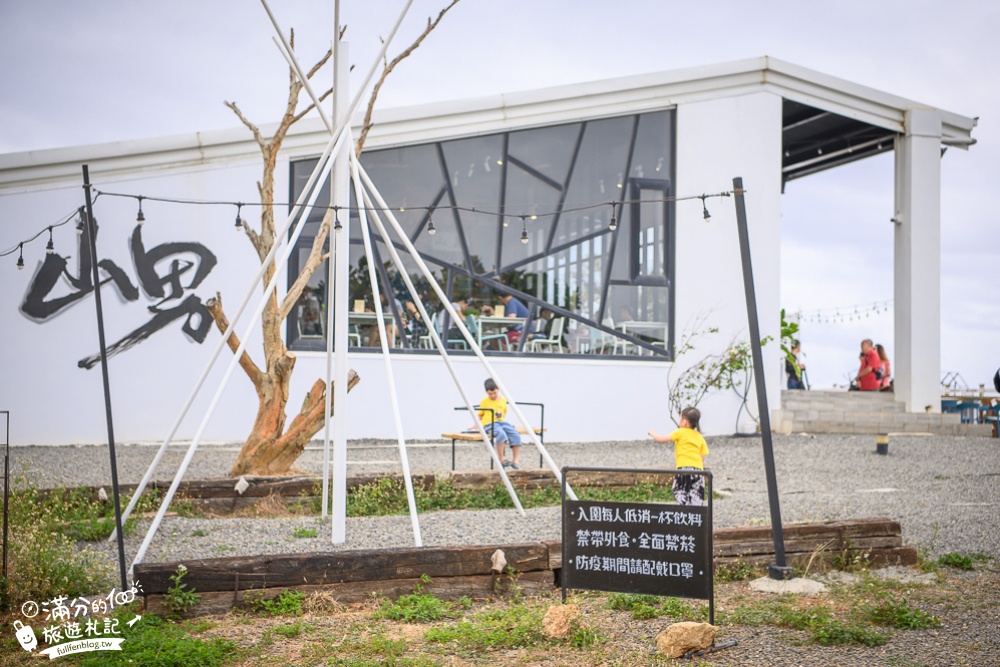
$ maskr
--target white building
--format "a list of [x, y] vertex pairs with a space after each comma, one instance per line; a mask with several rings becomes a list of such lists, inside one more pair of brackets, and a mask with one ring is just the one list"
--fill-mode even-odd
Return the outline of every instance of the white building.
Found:
[[[969, 147], [974, 120], [766, 57], [720, 65], [385, 111], [377, 114], [361, 160], [452, 298], [469, 297], [477, 309], [510, 287], [538, 319], [545, 308], [566, 319], [562, 352], [490, 351], [494, 365], [518, 401], [545, 402], [548, 437], [555, 442], [637, 439], [650, 427], [666, 428], [668, 375], [706, 354], [722, 352], [732, 340], [749, 340], [732, 198], [686, 199], [731, 190], [733, 176], [744, 181], [762, 336], [778, 337], [781, 192], [785, 181], [893, 149], [895, 153], [895, 397], [915, 413], [939, 404], [940, 340], [940, 157], [942, 146]], [[161, 441], [180, 410], [219, 336], [200, 304], [218, 292], [227, 304], [238, 303], [259, 266], [255, 251], [234, 227], [238, 202], [255, 202], [262, 161], [255, 141], [242, 129], [0, 156], [0, 206], [4, 249], [44, 232], [23, 248], [24, 271], [14, 271], [15, 252], [3, 268], [0, 339], [8, 360], [0, 393], [0, 409], [11, 410], [12, 443], [57, 444], [105, 441], [106, 435], [92, 290], [73, 221], [51, 230], [55, 253], [46, 256], [47, 229], [83, 205], [81, 165], [87, 164], [97, 195], [98, 250], [110, 281], [102, 286], [108, 344], [122, 343], [109, 362], [117, 441]], [[398, 343], [394, 357], [405, 435], [423, 440], [466, 425], [467, 417], [453, 412], [461, 400], [437, 353], [419, 349], [419, 335]], [[356, 347], [349, 362], [363, 380], [349, 396], [348, 438], [394, 438], [383, 363], [375, 348]], [[293, 201], [329, 136], [319, 121], [305, 120], [287, 139], [277, 167], [275, 201]], [[285, 333], [298, 358], [288, 409], [295, 411], [311, 384], [325, 373], [324, 328], [308, 329], [305, 300], [290, 317]], [[242, 441], [252, 425], [257, 400], [249, 382], [237, 371], [205, 436], [210, 440]], [[733, 433], [739, 401], [732, 392], [705, 400], [705, 433]], [[225, 351], [179, 435], [190, 438], [229, 361]], [[778, 344], [766, 346], [768, 405], [776, 408], [784, 381]], [[719, 328], [672, 369], [675, 344], [695, 324]], [[476, 358], [456, 350], [456, 364], [471, 395], [479, 397], [485, 373]], [[310, 281], [322, 309], [326, 301], [323, 269]], [[113, 194], [140, 196], [146, 221], [137, 235], [137, 199]], [[360, 235], [352, 233], [352, 268], [358, 268]], [[252, 224], [259, 209], [247, 204], [238, 213]], [[158, 199], [224, 202], [216, 205], [171, 204]], [[259, 333], [248, 349], [260, 359]], [[296, 272], [301, 252], [294, 251], [289, 272]], [[353, 343], [369, 343], [361, 327]], [[609, 229], [613, 209], [620, 224]]]

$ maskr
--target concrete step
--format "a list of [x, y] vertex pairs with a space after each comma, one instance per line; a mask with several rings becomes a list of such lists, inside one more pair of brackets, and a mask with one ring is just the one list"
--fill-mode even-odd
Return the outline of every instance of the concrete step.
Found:
[[791, 411], [814, 411], [889, 412], [902, 412], [906, 409], [903, 404], [896, 401], [894, 395], [888, 392], [806, 391], [792, 391], [784, 390], [782, 394], [782, 408]]

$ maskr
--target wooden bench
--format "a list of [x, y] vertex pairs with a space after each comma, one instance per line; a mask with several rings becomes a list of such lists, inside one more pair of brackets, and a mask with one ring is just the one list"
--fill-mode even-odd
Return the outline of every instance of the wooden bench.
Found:
[[[464, 432], [442, 433], [442, 438], [451, 440], [452, 462], [452, 471], [455, 471], [456, 445], [456, 441], [482, 442], [478, 431], [462, 431]], [[532, 428], [541, 441], [544, 445], [544, 435], [545, 429], [538, 427]], [[521, 427], [517, 427], [518, 434], [527, 435], [527, 431]], [[495, 437], [491, 433], [490, 438], [490, 445], [495, 448]], [[490, 459], [490, 469], [493, 469], [494, 465], [492, 457]], [[543, 458], [540, 453], [540, 461], [539, 466], [543, 466]]]
[[[442, 438], [451, 440], [452, 460], [452, 471], [455, 471], [456, 441], [465, 441], [469, 442], [482, 441], [478, 431], [460, 431], [462, 432], [442, 433]], [[529, 405], [539, 407], [541, 415], [541, 422], [539, 427], [533, 427], [534, 433], [538, 436], [541, 443], [544, 444], [544, 434], [546, 430], [544, 424], [544, 404], [538, 403], [519, 402], [518, 405]], [[527, 435], [527, 431], [521, 427], [517, 427], [518, 434]], [[495, 450], [495, 437], [491, 435], [490, 440], [491, 445]], [[453, 408], [457, 411], [463, 411], [468, 409], [464, 406]], [[540, 459], [539, 467], [543, 466], [543, 456], [539, 454]], [[492, 457], [490, 457], [490, 469], [493, 469], [494, 466]], [[478, 404], [474, 409], [479, 410]]]

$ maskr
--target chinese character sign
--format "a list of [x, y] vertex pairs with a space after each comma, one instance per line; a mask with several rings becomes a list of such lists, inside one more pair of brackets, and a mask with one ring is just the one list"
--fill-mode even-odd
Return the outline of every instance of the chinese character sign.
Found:
[[711, 598], [712, 565], [710, 516], [706, 507], [691, 506], [566, 500], [563, 505], [563, 548], [562, 581], [565, 588], [571, 588], [707, 599]]
[[[147, 311], [149, 320], [108, 347], [108, 357], [126, 351], [176, 320], [183, 319], [182, 331], [198, 344], [204, 341], [212, 324], [211, 315], [198, 296], [192, 293], [218, 263], [215, 255], [202, 244], [191, 242], [166, 243], [147, 249], [142, 239], [142, 227], [137, 224], [132, 234], [129, 246], [136, 272], [138, 285], [131, 280], [127, 272], [109, 259], [99, 259], [98, 266], [104, 275], [97, 288], [110, 283], [125, 302], [136, 303], [140, 297], [140, 288], [153, 303], [145, 308], [137, 305], [136, 311]], [[78, 240], [76, 273], [70, 271], [68, 258], [56, 253], [48, 253], [29, 286], [21, 307], [21, 313], [38, 322], [47, 322], [65, 309], [77, 303], [94, 292], [89, 244], [89, 230], [85, 228]], [[92, 369], [100, 360], [100, 355], [93, 354], [79, 360], [78, 367]]]

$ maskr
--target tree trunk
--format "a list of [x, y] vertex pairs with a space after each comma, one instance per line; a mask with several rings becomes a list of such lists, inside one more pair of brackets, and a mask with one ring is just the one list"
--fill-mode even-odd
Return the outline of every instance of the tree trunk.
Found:
[[[324, 426], [325, 382], [319, 378], [308, 393], [299, 412], [285, 431], [285, 407], [288, 395], [288, 380], [295, 355], [288, 353], [292, 361], [284, 375], [279, 376], [276, 384], [268, 377], [263, 384], [264, 390], [258, 390], [259, 400], [258, 414], [251, 432], [230, 472], [230, 476], [251, 475], [271, 475], [292, 474], [291, 467], [313, 436]], [[348, 376], [348, 392], [359, 382], [359, 377], [352, 369]], [[334, 407], [331, 400], [331, 416]]]

